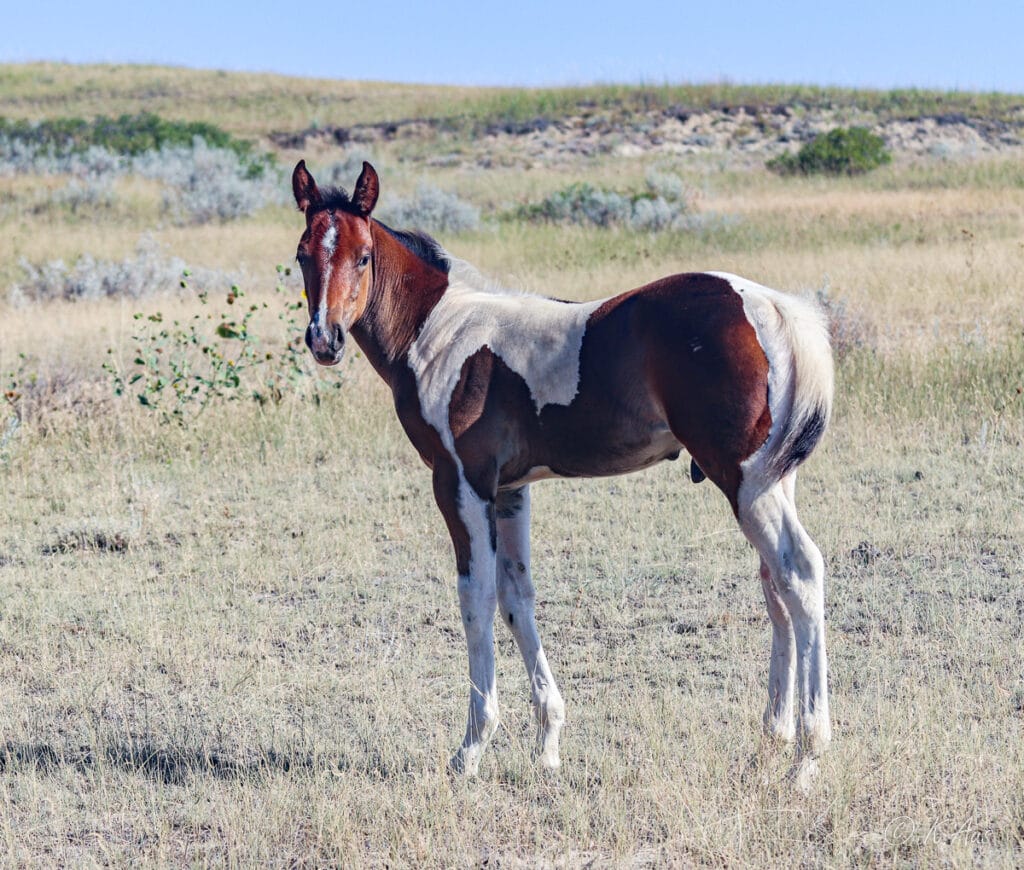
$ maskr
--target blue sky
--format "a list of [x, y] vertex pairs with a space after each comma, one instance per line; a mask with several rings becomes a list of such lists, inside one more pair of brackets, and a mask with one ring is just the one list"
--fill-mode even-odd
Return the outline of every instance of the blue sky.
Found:
[[875, 87], [910, 86], [1024, 92], [1024, 0], [930, 0], [923, 2], [856, 0], [845, 2], [722, 0], [715, 2], [623, 0], [617, 3], [520, 0], [359, 3], [343, 0], [284, 3], [180, 0], [158, 4], [104, 0], [11, 2], [0, 12], [0, 61], [150, 62], [219, 69], [265, 71], [334, 78], [466, 84], [549, 85], [615, 81], [655, 83], [702, 82], [830, 84]]

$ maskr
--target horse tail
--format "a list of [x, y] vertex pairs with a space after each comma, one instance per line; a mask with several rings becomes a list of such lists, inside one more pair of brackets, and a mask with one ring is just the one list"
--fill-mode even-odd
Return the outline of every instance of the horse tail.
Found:
[[755, 455], [766, 478], [780, 481], [799, 466], [813, 451], [823, 436], [831, 417], [834, 388], [834, 365], [825, 313], [811, 301], [773, 291], [765, 291], [760, 297], [754, 311], [748, 309], [769, 362], [769, 405], [774, 423], [767, 442]]

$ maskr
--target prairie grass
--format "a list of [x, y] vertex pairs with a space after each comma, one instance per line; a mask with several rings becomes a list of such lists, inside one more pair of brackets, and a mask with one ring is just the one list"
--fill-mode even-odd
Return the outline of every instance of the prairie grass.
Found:
[[[788, 179], [683, 159], [666, 166], [696, 192], [704, 230], [655, 234], [486, 220], [505, 204], [535, 200], [576, 180], [640, 186], [649, 167], [597, 157], [567, 174], [439, 167], [428, 179], [482, 208], [481, 229], [442, 240], [457, 254], [511, 285], [577, 299], [597, 298], [679, 270], [722, 268], [792, 291], [826, 291], [864, 325], [869, 340], [842, 356], [831, 432], [800, 474], [801, 517], [825, 554], [835, 742], [812, 793], [801, 795], [786, 782], [791, 757], [760, 738], [770, 637], [753, 556], [719, 492], [689, 483], [682, 462], [617, 479], [550, 482], [533, 487], [533, 550], [541, 634], [568, 705], [561, 774], [545, 778], [532, 763], [528, 687], [509, 633], [497, 629], [502, 724], [476, 780], [451, 779], [444, 766], [465, 724], [465, 659], [449, 545], [425, 469], [403, 436], [385, 387], [357, 354], [318, 377], [344, 381], [320, 402], [223, 403], [186, 427], [162, 425], [129, 395], [117, 401], [100, 367], [108, 354], [131, 360], [136, 311], [186, 318], [200, 309], [191, 296], [0, 305], [0, 387], [12, 369], [30, 378], [31, 409], [0, 400], [0, 860], [8, 865], [537, 866], [1019, 866], [1024, 860], [1024, 527], [1024, 294], [1024, 206], [1014, 164], [899, 163], [862, 179]], [[278, 263], [291, 259], [302, 218], [281, 206], [226, 225], [176, 226], [160, 220], [156, 190], [140, 183], [120, 191], [119, 208], [77, 221], [47, 203], [61, 179], [0, 179], [0, 261], [128, 257], [143, 230], [191, 267], [241, 271], [248, 299], [271, 298]], [[23, 82], [10, 92], [39, 110], [102, 101], [152, 82], [153, 71], [84, 69], [72, 85]], [[397, 160], [382, 184], [404, 197], [424, 175]], [[266, 83], [228, 77], [237, 92]]]

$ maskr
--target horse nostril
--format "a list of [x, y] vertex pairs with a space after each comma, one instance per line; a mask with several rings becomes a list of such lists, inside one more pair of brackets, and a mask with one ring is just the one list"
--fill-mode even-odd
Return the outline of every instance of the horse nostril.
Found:
[[322, 336], [322, 332], [319, 327], [311, 323], [305, 332], [305, 344], [312, 350], [314, 341]]
[[333, 343], [339, 348], [344, 344], [345, 338], [344, 332], [342, 328], [339, 324], [334, 324], [332, 328], [333, 334]]

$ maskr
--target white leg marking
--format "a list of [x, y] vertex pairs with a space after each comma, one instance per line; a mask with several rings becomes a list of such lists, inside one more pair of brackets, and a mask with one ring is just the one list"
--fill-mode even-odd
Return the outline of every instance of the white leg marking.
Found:
[[512, 631], [523, 658], [530, 684], [533, 707], [538, 726], [536, 752], [542, 767], [553, 770], [560, 766], [559, 747], [559, 734], [565, 719], [564, 703], [548, 664], [539, 636], [535, 619], [535, 593], [531, 578], [529, 530], [530, 520], [530, 499], [529, 486], [512, 493], [499, 494], [497, 509], [497, 589], [500, 612]]
[[760, 577], [773, 632], [768, 685], [768, 700], [763, 719], [765, 733], [772, 737], [785, 742], [792, 742], [796, 735], [795, 697], [796, 667], [795, 637], [792, 623], [785, 605], [772, 580], [768, 566], [762, 558], [760, 565]]
[[451, 768], [471, 776], [476, 775], [481, 757], [498, 724], [498, 703], [495, 675], [493, 624], [496, 609], [495, 552], [491, 543], [491, 531], [488, 507], [460, 473], [459, 494], [459, 514], [470, 536], [471, 554], [468, 575], [459, 575], [458, 592], [469, 657], [470, 689], [467, 725], [462, 747], [451, 760]]
[[760, 492], [745, 482], [740, 491], [740, 520], [744, 532], [768, 567], [774, 590], [791, 619], [796, 658], [796, 675], [800, 698], [800, 728], [803, 752], [815, 758], [826, 749], [831, 739], [827, 678], [824, 615], [824, 564], [821, 554], [799, 522], [794, 505], [787, 496], [784, 484], [778, 483]]
[[[796, 644], [792, 621], [785, 604], [772, 579], [768, 565], [762, 557], [760, 564], [760, 577], [767, 607], [773, 630], [768, 689], [768, 700], [763, 719], [765, 733], [774, 738], [786, 742], [792, 742], [796, 736], [795, 692], [796, 688]], [[781, 480], [784, 494], [795, 509], [795, 493], [796, 471]]]

